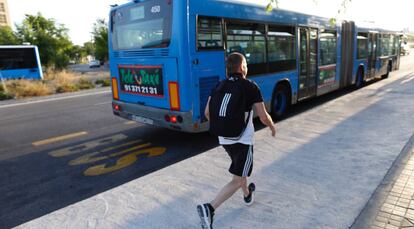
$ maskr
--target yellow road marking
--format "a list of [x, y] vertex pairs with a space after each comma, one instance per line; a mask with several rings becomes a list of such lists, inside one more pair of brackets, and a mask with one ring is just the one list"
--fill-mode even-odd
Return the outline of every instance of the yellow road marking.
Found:
[[142, 154], [148, 154], [148, 157], [160, 156], [166, 152], [166, 148], [162, 147], [151, 147], [153, 148], [142, 149], [126, 155], [118, 159], [115, 165], [111, 166], [107, 166], [107, 164], [106, 163], [98, 165], [91, 167], [84, 171], [84, 175], [87, 176], [96, 176], [105, 174], [113, 172], [127, 167], [135, 163], [138, 159], [137, 157]]
[[91, 153], [84, 155], [69, 162], [69, 165], [77, 165], [91, 163], [107, 159], [121, 155], [140, 148], [150, 146], [150, 143], [144, 144], [127, 149], [117, 153], [114, 153], [108, 156], [102, 156], [98, 157], [99, 154], [102, 153], [108, 152], [115, 149], [140, 142], [142, 140], [138, 140], [130, 142], [129, 142], [125, 144], [113, 147], [108, 148], [101, 151]]
[[128, 121], [123, 124], [129, 125], [138, 124], [134, 121]]
[[114, 136], [92, 141], [77, 145], [68, 147], [51, 152], [49, 155], [55, 157], [62, 157], [80, 153], [84, 151], [89, 150], [104, 144], [110, 144], [123, 140], [127, 138], [127, 136], [122, 134], [119, 134]]
[[65, 135], [51, 138], [39, 141], [33, 142], [32, 145], [37, 146], [39, 146], [53, 143], [70, 139], [86, 135], [89, 133], [84, 131], [83, 132], [79, 132]]

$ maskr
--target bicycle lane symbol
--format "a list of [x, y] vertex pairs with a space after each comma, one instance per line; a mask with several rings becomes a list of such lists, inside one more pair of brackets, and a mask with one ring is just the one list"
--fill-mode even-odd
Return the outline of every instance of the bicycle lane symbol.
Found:
[[[146, 143], [139, 139], [99, 150], [95, 150], [99, 146], [113, 144], [121, 141], [127, 139], [127, 136], [121, 134], [89, 142], [60, 149], [49, 153], [50, 156], [58, 158], [65, 157], [90, 151], [68, 162], [68, 165], [73, 166], [102, 162], [100, 164], [89, 167], [82, 173], [86, 176], [97, 176], [106, 174], [123, 169], [134, 164], [138, 159], [140, 155], [147, 155], [147, 157], [153, 157], [163, 155], [166, 151], [166, 147], [155, 147], [150, 144], [152, 143]], [[109, 165], [108, 161], [114, 158], [118, 158], [114, 165]]]

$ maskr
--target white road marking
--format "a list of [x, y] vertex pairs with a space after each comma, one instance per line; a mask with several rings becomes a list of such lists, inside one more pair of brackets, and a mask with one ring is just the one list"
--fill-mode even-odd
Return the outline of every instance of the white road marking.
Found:
[[105, 105], [113, 103], [110, 101], [109, 102], [105, 102], [94, 104], [94, 106]]
[[111, 93], [111, 90], [106, 90], [104, 91], [95, 92], [91, 93], [88, 93], [76, 95], [71, 95], [63, 97], [53, 98], [46, 99], [34, 101], [29, 101], [20, 103], [12, 104], [0, 105], [0, 109], [5, 108], [15, 107], [33, 104], [48, 102], [55, 101], [63, 100], [68, 99], [81, 97], [93, 95], [104, 94]]

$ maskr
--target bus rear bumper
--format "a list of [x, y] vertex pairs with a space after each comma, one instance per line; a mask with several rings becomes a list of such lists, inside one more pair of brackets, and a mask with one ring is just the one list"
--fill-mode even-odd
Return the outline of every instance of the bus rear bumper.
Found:
[[[133, 104], [114, 100], [112, 104], [113, 113], [116, 115], [129, 120], [132, 120], [137, 122], [166, 128], [179, 131], [195, 133], [199, 132], [203, 132], [208, 130], [208, 122], [201, 123], [199, 122], [193, 122], [193, 116], [192, 112], [184, 112], [174, 111], [146, 106], [138, 104]], [[114, 107], [118, 106], [117, 109]]]

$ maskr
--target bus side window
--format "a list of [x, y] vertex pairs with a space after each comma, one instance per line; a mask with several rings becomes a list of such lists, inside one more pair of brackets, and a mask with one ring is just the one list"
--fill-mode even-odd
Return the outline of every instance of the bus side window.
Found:
[[265, 29], [265, 25], [261, 24], [246, 22], [235, 21], [231, 21], [227, 23], [227, 41], [226, 45], [227, 49], [227, 54], [230, 54], [232, 52], [239, 52], [245, 56], [247, 61], [249, 71], [249, 75], [255, 75], [267, 73], [267, 63], [266, 48]]
[[366, 33], [358, 33], [357, 40], [357, 59], [366, 59], [368, 56], [368, 34]]
[[337, 60], [336, 61], [337, 51], [337, 35], [335, 31], [325, 31], [320, 34], [320, 48], [321, 52], [320, 59], [320, 66], [328, 65], [332, 64], [336, 64]]
[[223, 43], [223, 29], [222, 20], [218, 18], [205, 17], [199, 16], [197, 26], [197, 50], [224, 50]]
[[269, 71], [273, 73], [287, 71], [296, 69], [296, 61], [295, 38], [295, 28], [289, 26], [269, 25], [268, 38], [268, 51]]

